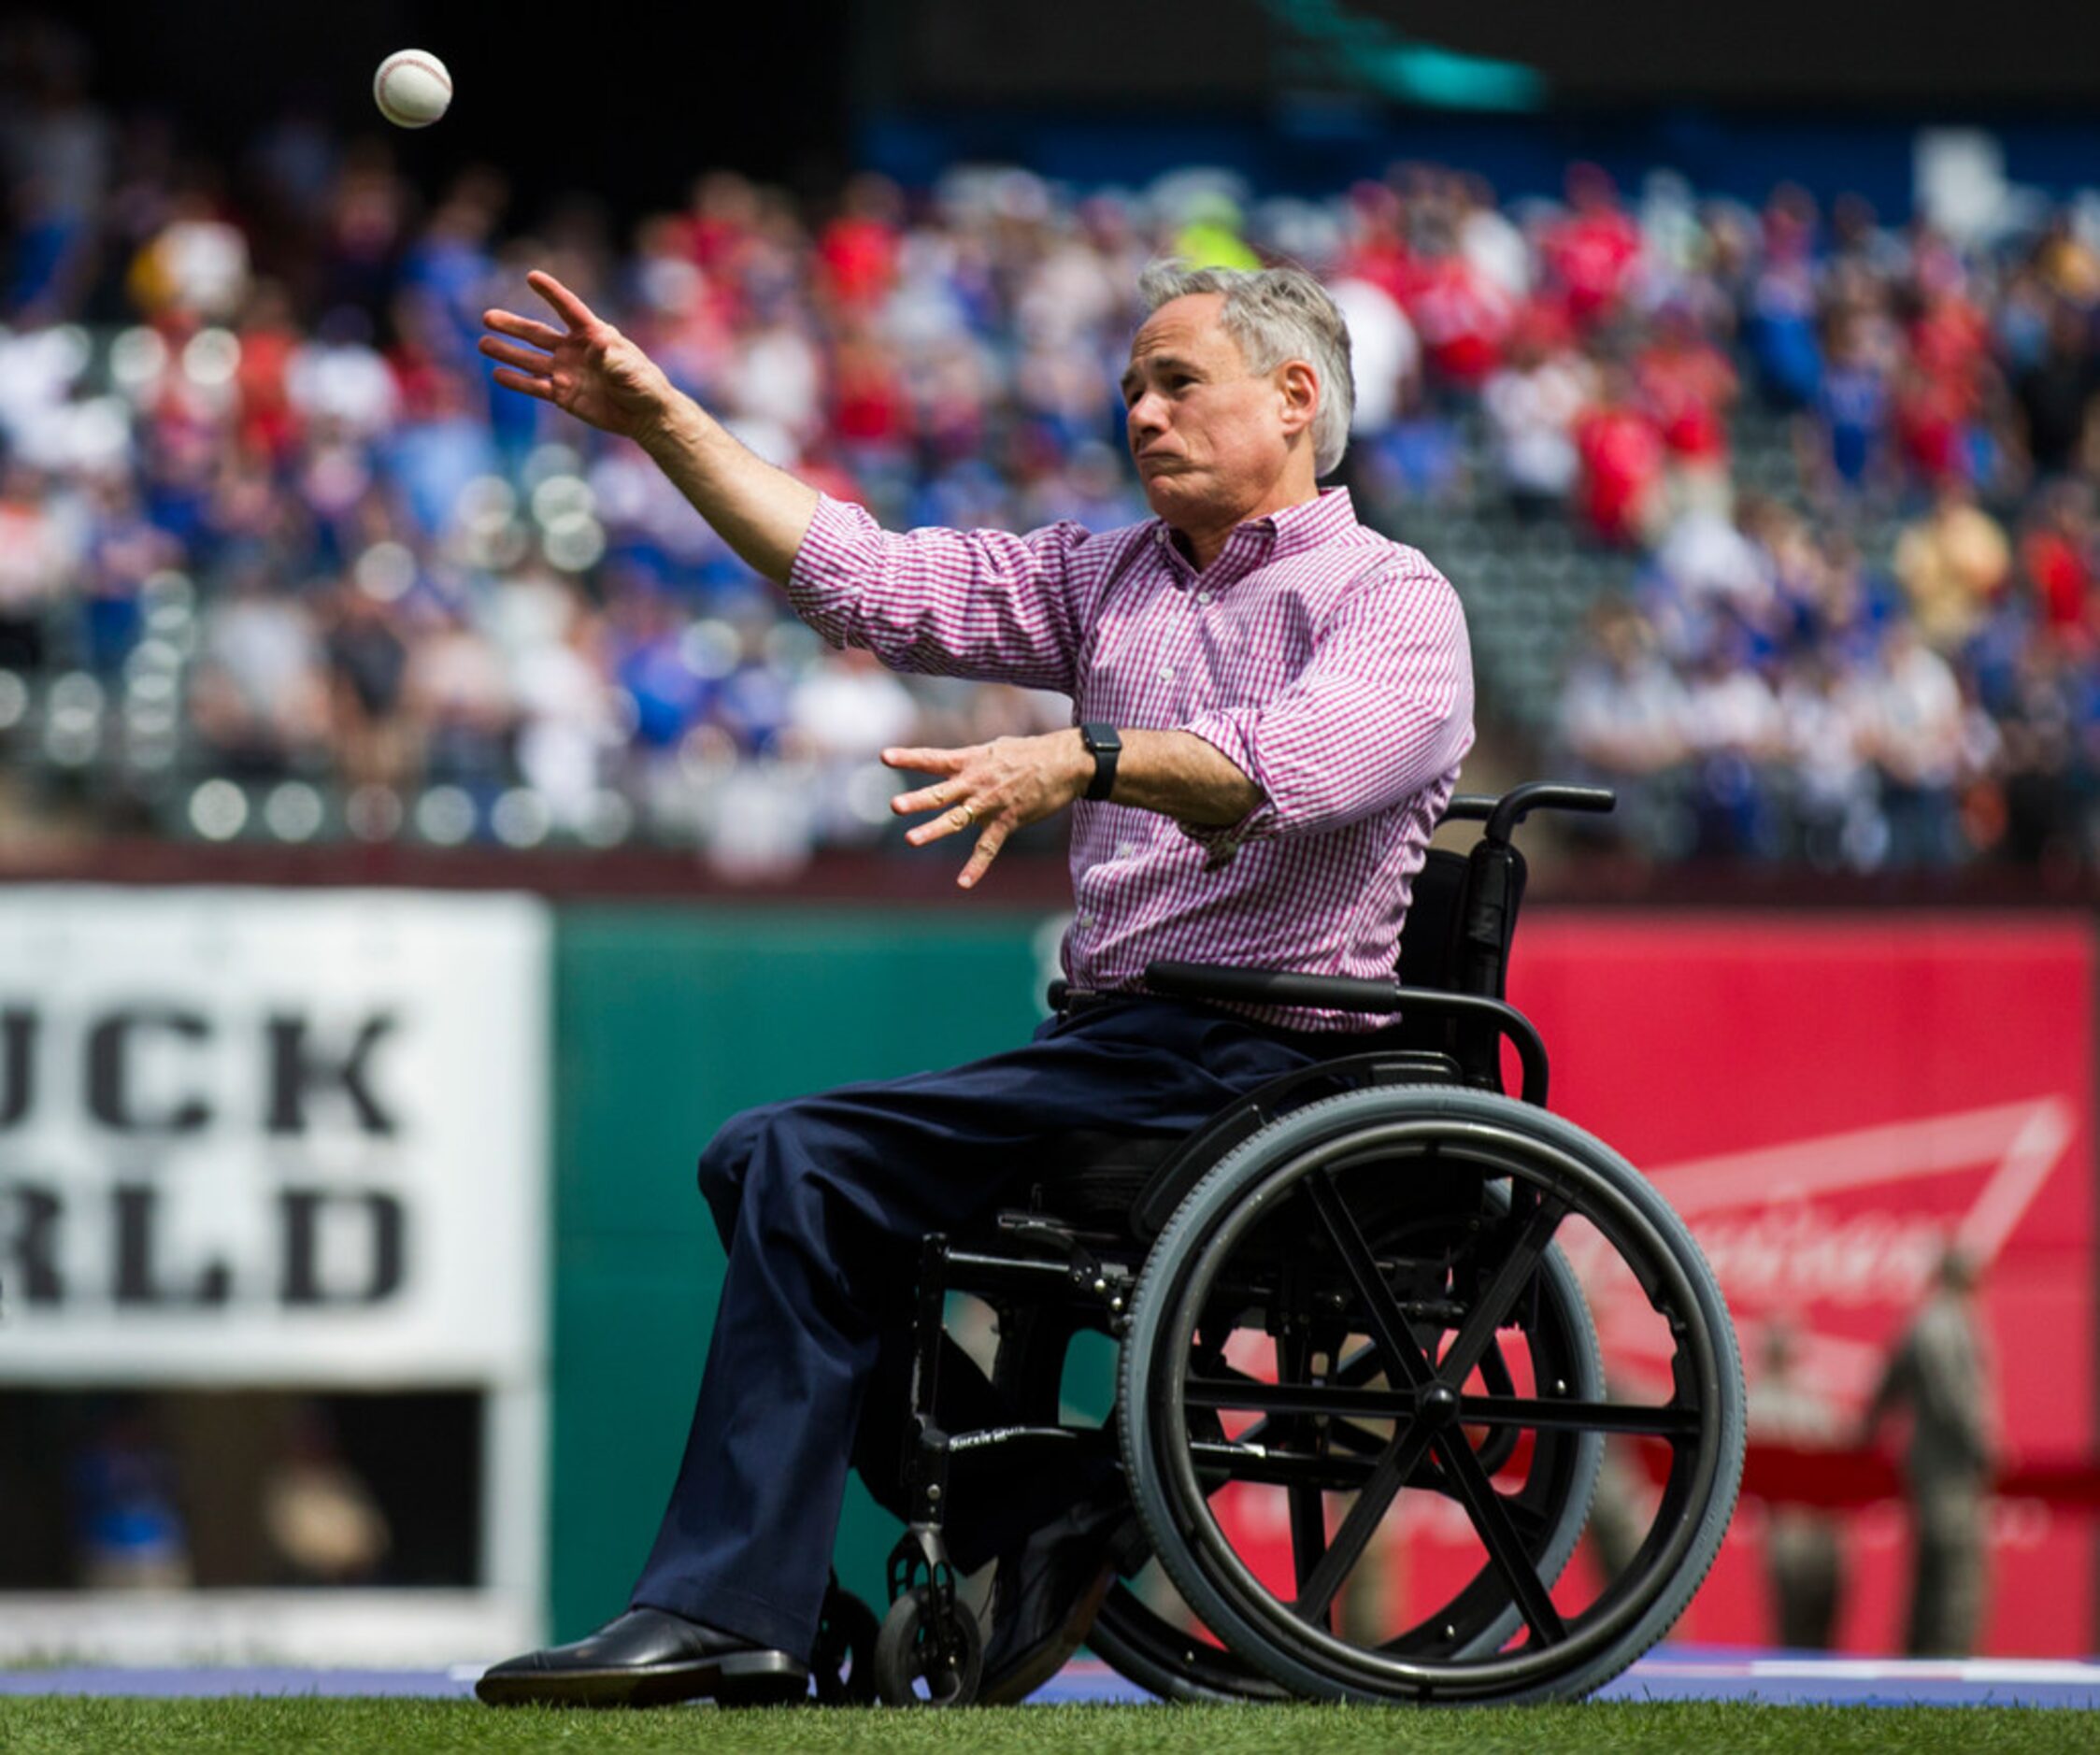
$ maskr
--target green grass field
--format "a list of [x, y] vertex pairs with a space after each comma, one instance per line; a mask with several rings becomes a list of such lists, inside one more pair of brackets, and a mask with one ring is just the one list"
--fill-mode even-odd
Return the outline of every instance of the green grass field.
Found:
[[1640, 1755], [1644, 1751], [1937, 1751], [2089, 1754], [2100, 1742], [2094, 1713], [2009, 1708], [1888, 1708], [1683, 1704], [1594, 1704], [1566, 1707], [1419, 1712], [1306, 1706], [1194, 1707], [1075, 1705], [948, 1712], [778, 1710], [725, 1715], [706, 1707], [598, 1714], [526, 1709], [496, 1712], [468, 1702], [293, 1699], [135, 1700], [0, 1696], [0, 1748], [7, 1755], [183, 1751], [435, 1755], [440, 1751], [723, 1751], [727, 1755], [849, 1755], [876, 1750], [937, 1755], [1383, 1755], [1398, 1749], [1434, 1755]]

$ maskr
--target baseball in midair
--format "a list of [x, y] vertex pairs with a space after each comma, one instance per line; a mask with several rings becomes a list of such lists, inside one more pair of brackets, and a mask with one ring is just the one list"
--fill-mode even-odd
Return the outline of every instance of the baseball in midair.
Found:
[[452, 81], [449, 71], [436, 55], [411, 48], [390, 54], [379, 65], [374, 80], [374, 97], [379, 111], [390, 122], [404, 128], [422, 128], [436, 121], [445, 113], [452, 95]]

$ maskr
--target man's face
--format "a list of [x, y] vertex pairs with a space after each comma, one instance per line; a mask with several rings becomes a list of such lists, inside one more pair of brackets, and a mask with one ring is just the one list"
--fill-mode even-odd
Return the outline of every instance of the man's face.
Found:
[[1283, 469], [1291, 423], [1289, 402], [1278, 380], [1282, 371], [1250, 376], [1238, 345], [1221, 322], [1222, 294], [1195, 292], [1169, 301], [1153, 313], [1136, 336], [1122, 382], [1129, 444], [1151, 510], [1172, 525], [1208, 521], [1258, 501]]

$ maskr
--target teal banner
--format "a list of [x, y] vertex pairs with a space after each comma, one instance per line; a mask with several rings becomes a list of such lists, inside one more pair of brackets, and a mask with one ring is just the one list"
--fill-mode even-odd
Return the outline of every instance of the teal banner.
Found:
[[[651, 1539], [682, 1451], [721, 1279], [722, 1256], [693, 1178], [696, 1155], [720, 1123], [742, 1107], [836, 1085], [955, 1064], [1020, 1043], [1037, 1023], [1053, 933], [1038, 914], [964, 915], [765, 906], [564, 906], [556, 932], [550, 1625], [556, 1639], [574, 1638], [622, 1609]], [[838, 1548], [842, 1579], [880, 1605], [882, 1560], [896, 1530], [854, 1487]]]

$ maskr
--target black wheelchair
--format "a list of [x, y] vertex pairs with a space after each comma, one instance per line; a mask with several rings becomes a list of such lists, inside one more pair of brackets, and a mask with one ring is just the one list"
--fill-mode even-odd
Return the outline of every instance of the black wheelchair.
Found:
[[[966, 1705], [978, 1691], [982, 1638], [947, 1553], [943, 1522], [960, 1494], [999, 1491], [1002, 1477], [1118, 1454], [1143, 1534], [1130, 1545], [1087, 1644], [1123, 1677], [1169, 1700], [1320, 1699], [1425, 1705], [1576, 1699], [1617, 1675], [1669, 1631], [1708, 1571], [1736, 1503], [1745, 1442], [1744, 1387], [1734, 1329], [1712, 1274], [1683, 1223], [1635, 1169], [1598, 1139], [1546, 1111], [1550, 1063], [1538, 1032], [1503, 995], [1526, 867], [1512, 836], [1531, 810], [1609, 810], [1608, 791], [1534, 782], [1497, 798], [1454, 797], [1447, 818], [1484, 825], [1468, 854], [1435, 848], [1416, 883], [1396, 979], [1361, 980], [1162, 962], [1147, 970], [1152, 992], [1196, 1000], [1401, 1014], [1390, 1030], [1347, 1038], [1334, 1057], [1266, 1084], [1181, 1140], [1075, 1137], [1067, 1169], [983, 1237], [927, 1239], [919, 1277], [907, 1480], [913, 1519], [891, 1557], [885, 1618], [834, 1590], [814, 1664], [821, 1697]], [[961, 1292], [996, 1314], [993, 1379], [1020, 1414], [1012, 1426], [944, 1432], [936, 1414], [944, 1314]], [[1088, 1423], [1060, 1405], [1077, 1337], [1109, 1335], [1117, 1357], [1113, 1418]], [[1569, 1566], [1592, 1514], [1608, 1444], [1615, 1453], [1608, 1565]], [[1616, 1366], [1608, 1387], [1587, 1288], [1609, 1312]], [[1516, 1096], [1503, 1090], [1506, 1043], [1520, 1073]]]

